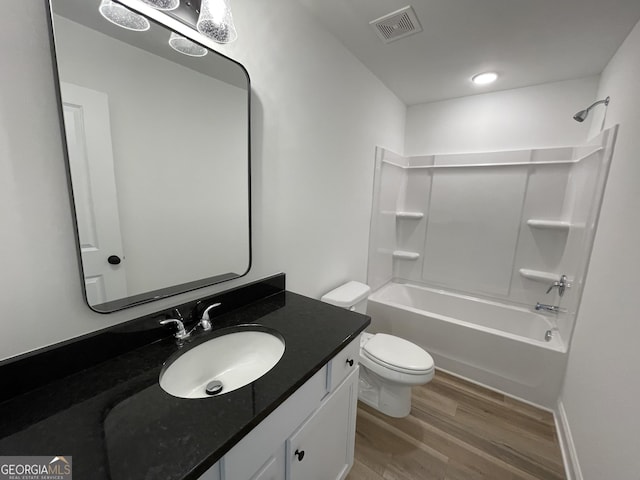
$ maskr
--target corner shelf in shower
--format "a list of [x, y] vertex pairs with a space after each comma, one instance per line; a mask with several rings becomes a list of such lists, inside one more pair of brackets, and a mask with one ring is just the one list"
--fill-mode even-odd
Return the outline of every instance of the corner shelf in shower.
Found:
[[540, 271], [521, 268], [519, 272], [521, 276], [530, 280], [546, 283], [553, 282], [560, 280], [561, 275], [556, 273]]
[[397, 211], [396, 214], [396, 218], [401, 219], [414, 219], [416, 220], [424, 218], [424, 213], [420, 212], [408, 211]]
[[420, 255], [419, 253], [415, 252], [396, 250], [397, 251], [393, 251], [393, 258], [396, 259], [411, 260], [415, 260], [419, 259]]
[[527, 220], [527, 225], [532, 228], [543, 229], [568, 230], [571, 226], [570, 222], [554, 220], [532, 219]]

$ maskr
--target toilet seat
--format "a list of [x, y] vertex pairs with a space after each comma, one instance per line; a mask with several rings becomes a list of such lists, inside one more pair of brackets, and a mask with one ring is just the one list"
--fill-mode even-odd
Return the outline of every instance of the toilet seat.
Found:
[[418, 346], [404, 339], [390, 335], [384, 334], [377, 334], [372, 336], [363, 344], [361, 349], [362, 355], [372, 362], [396, 372], [408, 375], [424, 375], [433, 372], [434, 368], [434, 362], [432, 358], [428, 353]]

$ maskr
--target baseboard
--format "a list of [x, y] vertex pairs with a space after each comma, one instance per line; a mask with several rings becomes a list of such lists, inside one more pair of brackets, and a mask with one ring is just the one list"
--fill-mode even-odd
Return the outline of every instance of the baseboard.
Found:
[[557, 410], [554, 414], [555, 423], [563, 459], [567, 480], [583, 480], [583, 477], [578, 460], [577, 454], [565, 410], [561, 399], [557, 405]]

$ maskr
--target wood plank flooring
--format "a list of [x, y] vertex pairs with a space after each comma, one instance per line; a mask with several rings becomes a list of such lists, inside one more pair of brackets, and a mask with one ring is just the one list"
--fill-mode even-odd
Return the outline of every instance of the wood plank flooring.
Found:
[[358, 407], [355, 455], [355, 463], [346, 480], [565, 480], [564, 469], [552, 414], [439, 371], [428, 385], [413, 388], [412, 414], [402, 420], [388, 417], [361, 403]]

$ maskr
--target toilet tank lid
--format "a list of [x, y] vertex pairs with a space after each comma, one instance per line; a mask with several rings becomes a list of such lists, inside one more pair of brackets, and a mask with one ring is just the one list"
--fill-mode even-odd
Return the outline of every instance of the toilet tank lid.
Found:
[[367, 298], [370, 292], [370, 288], [368, 285], [355, 281], [351, 281], [323, 295], [320, 301], [344, 308], [348, 308], [355, 305], [361, 301]]

